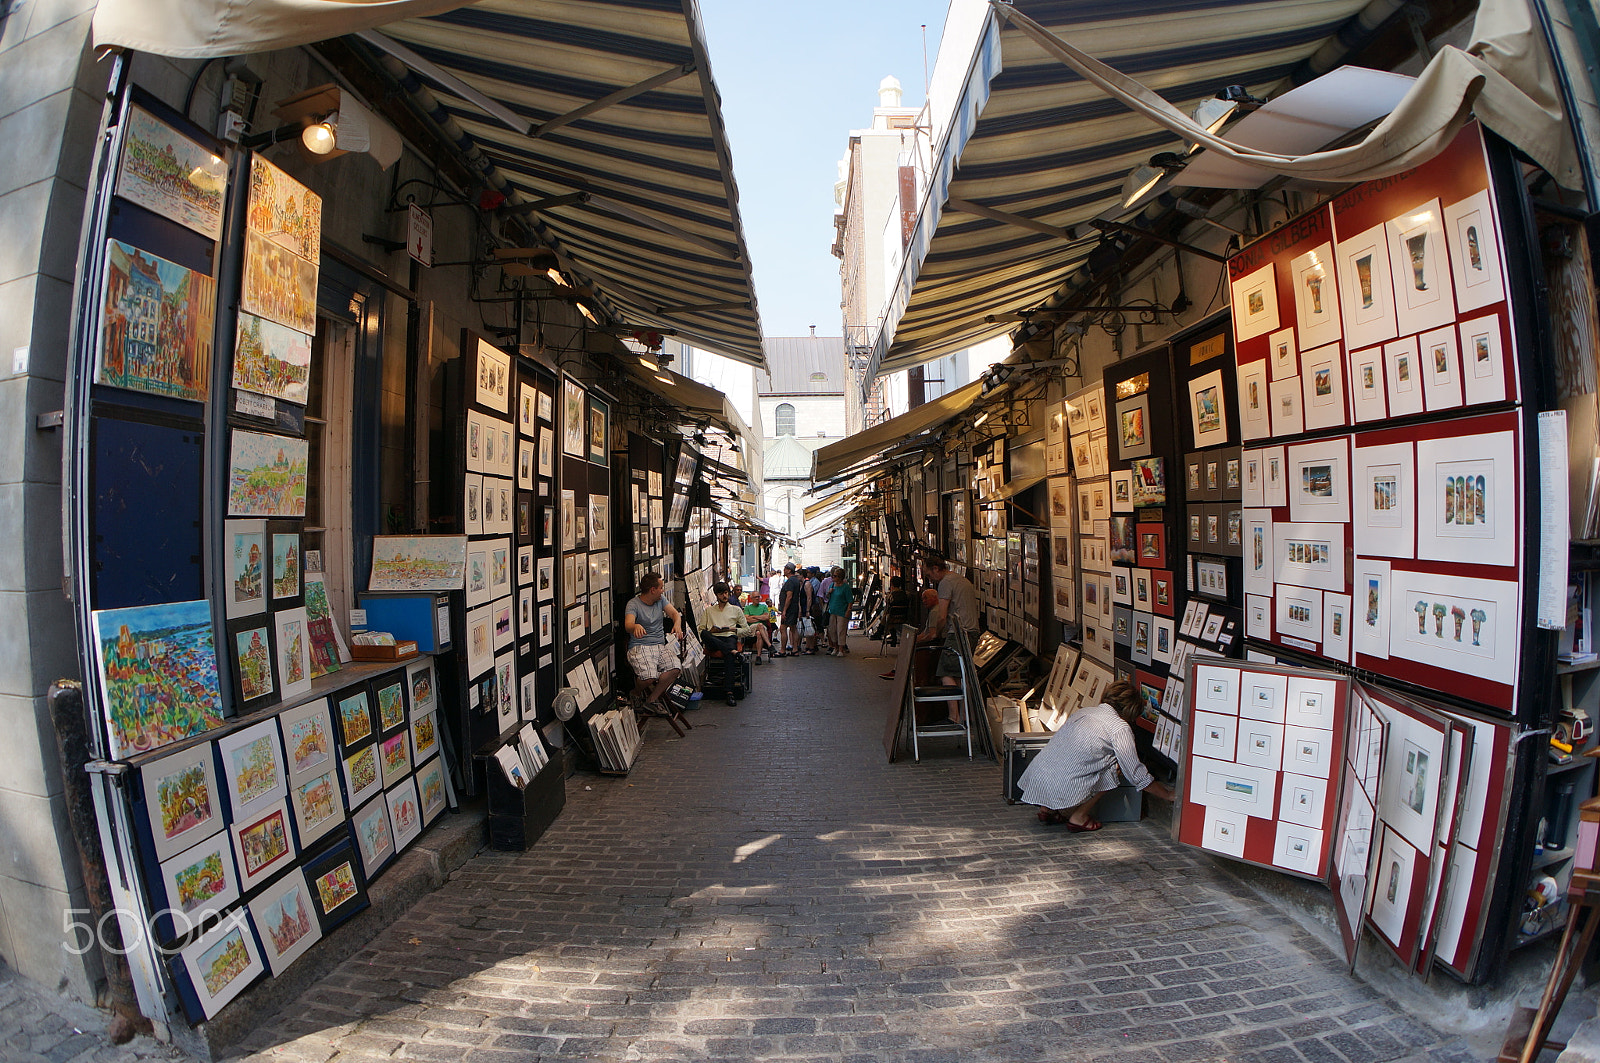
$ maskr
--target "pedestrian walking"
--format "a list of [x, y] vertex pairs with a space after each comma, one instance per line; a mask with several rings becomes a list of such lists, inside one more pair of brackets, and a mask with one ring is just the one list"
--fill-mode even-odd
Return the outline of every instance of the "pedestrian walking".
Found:
[[774, 657], [790, 657], [799, 655], [800, 648], [798, 626], [801, 614], [803, 591], [802, 581], [797, 577], [795, 566], [791, 563], [784, 568], [784, 579], [780, 590], [779, 605], [780, 629], [779, 650]]
[[827, 605], [829, 617], [829, 641], [832, 653], [837, 656], [846, 656], [849, 652], [847, 637], [848, 615], [855, 596], [853, 589], [845, 579], [843, 569], [836, 567], [832, 570], [833, 584], [829, 593]]

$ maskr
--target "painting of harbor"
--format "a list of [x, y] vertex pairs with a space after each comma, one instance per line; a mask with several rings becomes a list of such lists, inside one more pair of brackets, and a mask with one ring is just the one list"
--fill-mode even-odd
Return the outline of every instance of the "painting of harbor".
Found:
[[227, 173], [227, 162], [145, 110], [136, 106], [129, 108], [125, 124], [121, 160], [115, 194], [215, 240], [220, 238]]
[[149, 751], [217, 727], [224, 721], [210, 606], [205, 600], [185, 603], [101, 611], [94, 614], [95, 639], [99, 649], [100, 678], [114, 759]]
[[375, 536], [373, 540], [373, 558], [368, 591], [443, 591], [462, 590], [464, 586], [467, 540], [461, 536]]

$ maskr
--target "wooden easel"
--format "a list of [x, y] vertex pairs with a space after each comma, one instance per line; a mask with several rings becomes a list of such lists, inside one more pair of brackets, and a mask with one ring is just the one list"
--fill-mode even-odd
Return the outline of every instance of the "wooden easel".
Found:
[[1572, 874], [1567, 896], [1569, 907], [1567, 921], [1553, 966], [1537, 1009], [1519, 1007], [1514, 1011], [1507, 1035], [1496, 1063], [1531, 1063], [1546, 1049], [1560, 1051], [1566, 1049], [1566, 1043], [1550, 1040], [1549, 1034], [1578, 970], [1588, 953], [1600, 924], [1600, 876], [1576, 869]]

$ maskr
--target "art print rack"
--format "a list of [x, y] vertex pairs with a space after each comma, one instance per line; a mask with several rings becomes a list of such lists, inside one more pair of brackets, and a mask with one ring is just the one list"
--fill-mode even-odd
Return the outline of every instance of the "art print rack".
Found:
[[1476, 963], [1495, 876], [1493, 849], [1503, 817], [1510, 728], [1428, 704], [1332, 671], [1200, 656], [1188, 661], [1183, 733], [1178, 743], [1179, 780], [1172, 832], [1174, 839], [1219, 855], [1322, 883], [1330, 888], [1345, 954], [1353, 966], [1365, 927], [1406, 966], [1425, 976], [1435, 963], [1464, 979]]

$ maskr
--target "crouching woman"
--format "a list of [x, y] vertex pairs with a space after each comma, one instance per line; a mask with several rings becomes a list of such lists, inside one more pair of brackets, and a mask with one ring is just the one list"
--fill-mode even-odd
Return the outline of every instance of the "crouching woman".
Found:
[[1101, 824], [1092, 814], [1103, 794], [1117, 788], [1122, 780], [1163, 800], [1173, 801], [1173, 791], [1155, 779], [1138, 759], [1130, 723], [1140, 714], [1141, 701], [1136, 686], [1123, 680], [1106, 687], [1101, 704], [1082, 707], [1069, 718], [1034, 759], [1020, 779], [1023, 802], [1038, 805], [1040, 822], [1065, 825], [1072, 832], [1100, 830]]

